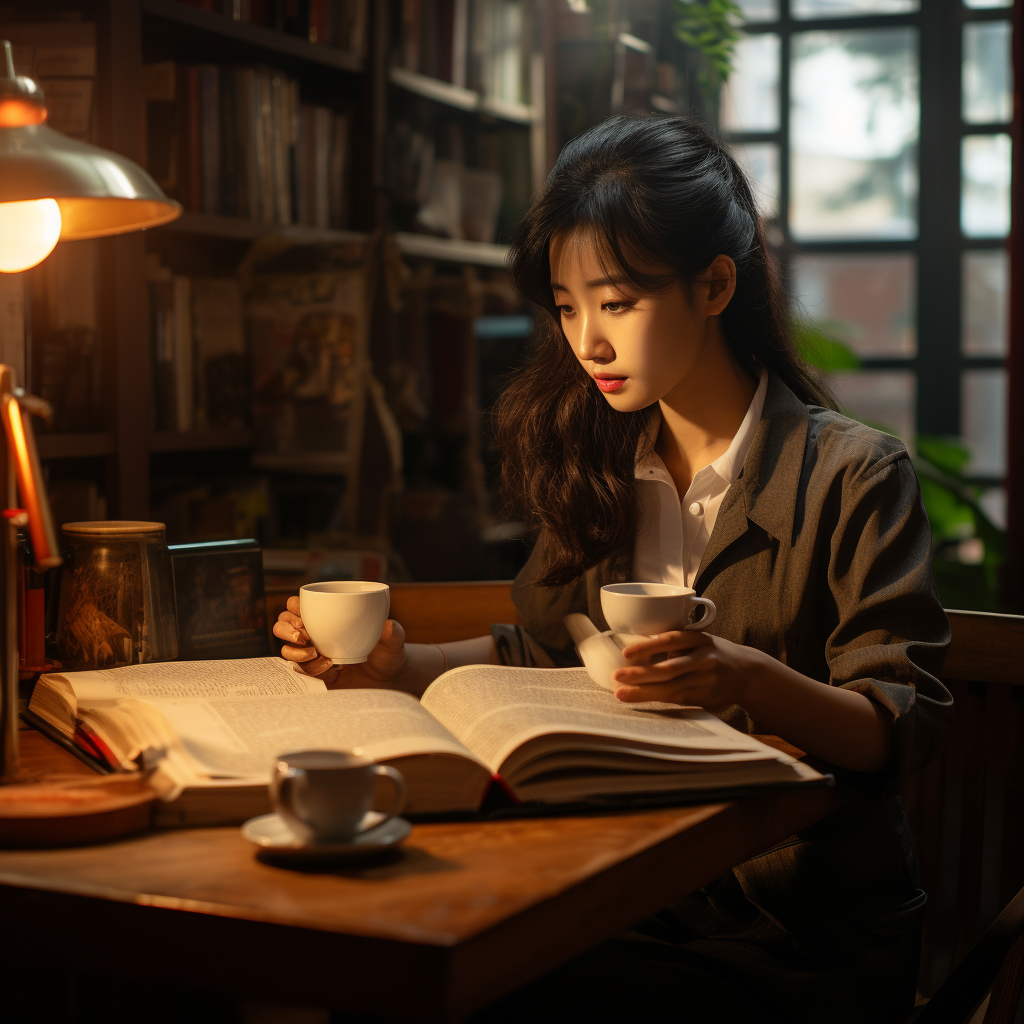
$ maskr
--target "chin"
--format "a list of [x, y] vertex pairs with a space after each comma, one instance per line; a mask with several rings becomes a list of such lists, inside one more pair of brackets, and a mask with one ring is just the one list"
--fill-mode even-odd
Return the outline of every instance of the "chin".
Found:
[[646, 408], [658, 400], [658, 396], [652, 397], [638, 388], [625, 393], [602, 394], [609, 405], [617, 412], [635, 412]]

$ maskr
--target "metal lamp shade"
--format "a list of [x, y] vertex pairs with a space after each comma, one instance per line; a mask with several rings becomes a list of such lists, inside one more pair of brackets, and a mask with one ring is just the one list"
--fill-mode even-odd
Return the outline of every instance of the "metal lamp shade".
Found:
[[167, 197], [148, 173], [132, 161], [116, 153], [71, 139], [43, 124], [0, 128], [0, 203], [53, 198], [57, 203], [62, 217], [61, 240], [85, 239], [123, 233], [164, 224], [179, 217], [182, 206]]

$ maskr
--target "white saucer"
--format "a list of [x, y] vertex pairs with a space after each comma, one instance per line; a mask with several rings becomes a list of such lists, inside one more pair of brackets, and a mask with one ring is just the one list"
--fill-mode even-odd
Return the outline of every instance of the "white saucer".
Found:
[[277, 859], [309, 863], [324, 861], [352, 860], [396, 846], [408, 836], [411, 830], [410, 822], [400, 817], [387, 818], [382, 812], [370, 811], [362, 818], [359, 831], [351, 839], [337, 842], [306, 843], [295, 834], [276, 812], [253, 818], [244, 823], [241, 828], [243, 836], [258, 847], [260, 851]]

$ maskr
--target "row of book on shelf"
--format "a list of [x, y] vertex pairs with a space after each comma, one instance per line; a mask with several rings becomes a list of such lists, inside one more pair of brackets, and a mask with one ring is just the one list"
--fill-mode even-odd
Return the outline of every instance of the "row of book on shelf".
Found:
[[401, 0], [399, 22], [394, 33], [391, 58], [393, 66], [416, 72], [476, 91], [488, 100], [519, 104], [530, 104], [530, 72], [533, 29], [533, 4], [523, 0]]
[[369, 0], [182, 0], [185, 4], [222, 15], [234, 21], [254, 24], [316, 43], [335, 47], [360, 55], [364, 52], [367, 30]]
[[263, 66], [184, 65], [166, 61], [144, 66], [148, 169], [163, 189], [191, 212], [237, 217], [268, 226], [306, 225], [319, 228], [347, 227], [346, 190], [349, 116], [325, 106], [302, 102], [298, 83], [279, 71]]

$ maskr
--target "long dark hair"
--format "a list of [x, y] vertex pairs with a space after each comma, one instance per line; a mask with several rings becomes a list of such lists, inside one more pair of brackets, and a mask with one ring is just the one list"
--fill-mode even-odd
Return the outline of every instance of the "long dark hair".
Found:
[[517, 289], [543, 310], [535, 351], [528, 365], [513, 379], [495, 407], [495, 433], [502, 456], [502, 490], [545, 534], [545, 565], [537, 582], [551, 587], [571, 581], [608, 554], [633, 542], [640, 518], [633, 476], [637, 459], [645, 450], [647, 411], [617, 412], [601, 397], [565, 339], [550, 286], [549, 245], [554, 236], [582, 232], [593, 239], [605, 263], [643, 292], [655, 291], [678, 279], [687, 289], [720, 253], [733, 258], [737, 268], [737, 288], [720, 321], [733, 358], [756, 379], [759, 364], [769, 368], [805, 403], [835, 408], [833, 395], [794, 349], [785, 299], [747, 180], [726, 148], [696, 119], [620, 115], [608, 119], [567, 144], [529, 210], [509, 256], [510, 273]]

